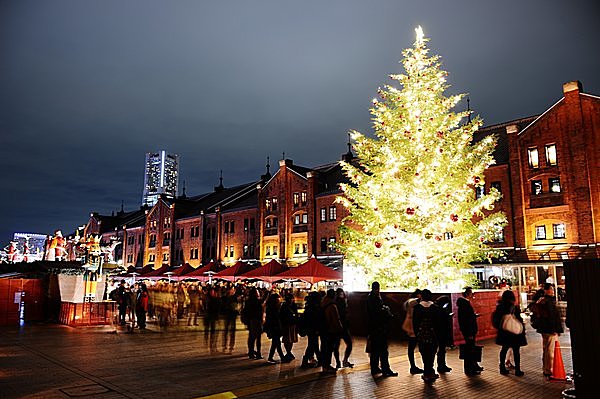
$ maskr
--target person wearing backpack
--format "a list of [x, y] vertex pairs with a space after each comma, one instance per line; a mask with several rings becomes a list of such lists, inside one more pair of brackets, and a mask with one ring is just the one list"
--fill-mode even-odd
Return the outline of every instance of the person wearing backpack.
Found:
[[439, 308], [432, 300], [432, 294], [430, 290], [426, 289], [421, 291], [421, 301], [414, 307], [413, 314], [413, 327], [417, 340], [419, 351], [423, 360], [424, 368], [422, 379], [426, 382], [431, 382], [440, 377], [436, 374], [434, 368], [434, 362], [438, 347], [440, 326], [441, 322], [440, 318], [441, 314]]
[[527, 344], [524, 325], [519, 309], [515, 304], [516, 298], [513, 291], [507, 290], [502, 293], [502, 296], [492, 316], [492, 324], [498, 331], [495, 343], [501, 346], [501, 350], [499, 355], [500, 361], [500, 374], [506, 375], [510, 373], [506, 366], [506, 356], [509, 348], [512, 348], [515, 366], [515, 375], [519, 377], [525, 375], [520, 366], [520, 355], [519, 348]]

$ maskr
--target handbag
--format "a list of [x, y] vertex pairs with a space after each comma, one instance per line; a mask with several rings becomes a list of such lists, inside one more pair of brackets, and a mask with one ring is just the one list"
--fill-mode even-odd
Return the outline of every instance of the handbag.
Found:
[[518, 335], [522, 334], [524, 330], [523, 324], [517, 319], [515, 315], [511, 314], [505, 314], [502, 319], [501, 326], [502, 330], [506, 331], [513, 334]]

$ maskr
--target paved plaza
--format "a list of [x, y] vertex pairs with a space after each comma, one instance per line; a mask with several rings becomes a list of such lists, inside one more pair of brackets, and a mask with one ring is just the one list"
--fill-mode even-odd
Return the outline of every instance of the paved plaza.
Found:
[[[148, 331], [131, 333], [107, 327], [74, 328], [54, 325], [33, 325], [19, 329], [2, 327], [0, 331], [0, 398], [201, 398], [205, 397], [220, 398], [401, 398], [561, 398], [561, 391], [571, 384], [543, 380], [541, 365], [541, 337], [533, 331], [528, 332], [529, 346], [522, 348], [523, 378], [498, 374], [498, 346], [491, 341], [484, 341], [483, 365], [486, 370], [478, 377], [467, 377], [462, 372], [462, 362], [458, 358], [458, 350], [448, 351], [448, 365], [454, 369], [430, 385], [424, 383], [419, 376], [409, 375], [405, 343], [392, 343], [390, 349], [392, 368], [400, 373], [399, 377], [373, 378], [369, 370], [364, 338], [355, 338], [355, 349], [351, 358], [355, 365], [354, 369], [342, 369], [335, 375], [325, 375], [314, 369], [299, 369], [300, 359], [305, 347], [305, 339], [301, 338], [294, 351], [298, 359], [288, 364], [269, 364], [263, 360], [249, 360], [246, 355], [247, 332], [240, 325], [236, 337], [236, 346], [232, 353], [210, 352], [205, 345], [202, 327], [172, 327], [162, 331], [151, 323]], [[562, 353], [567, 373], [572, 371], [569, 337], [568, 333], [561, 336]], [[269, 342], [263, 334], [263, 357], [267, 355]], [[220, 336], [217, 344], [220, 351], [222, 341]]]

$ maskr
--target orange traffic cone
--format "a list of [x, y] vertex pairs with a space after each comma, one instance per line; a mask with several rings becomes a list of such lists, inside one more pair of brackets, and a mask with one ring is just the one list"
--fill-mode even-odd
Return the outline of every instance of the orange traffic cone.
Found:
[[557, 339], [555, 342], [554, 358], [553, 365], [553, 371], [550, 379], [556, 381], [566, 381], [566, 374], [562, 357], [560, 345]]

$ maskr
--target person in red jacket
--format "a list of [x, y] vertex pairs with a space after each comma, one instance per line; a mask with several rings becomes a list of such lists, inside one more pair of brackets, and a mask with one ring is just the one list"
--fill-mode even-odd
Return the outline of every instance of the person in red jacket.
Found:
[[146, 327], [146, 316], [148, 309], [148, 290], [146, 284], [141, 283], [137, 292], [136, 297], [136, 316], [138, 323], [138, 328], [143, 331]]

